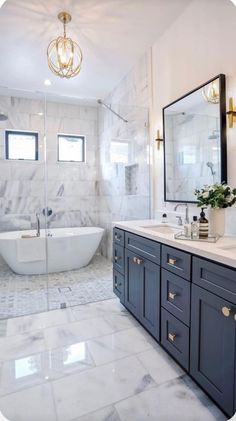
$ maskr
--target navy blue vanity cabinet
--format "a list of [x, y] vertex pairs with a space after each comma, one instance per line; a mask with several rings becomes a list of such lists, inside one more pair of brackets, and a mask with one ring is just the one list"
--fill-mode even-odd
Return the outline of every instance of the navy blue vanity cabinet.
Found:
[[234, 405], [235, 364], [236, 354], [235, 350], [236, 342], [236, 321], [233, 319], [236, 312], [236, 307], [224, 299], [194, 284], [192, 288], [191, 330], [191, 345], [190, 372], [193, 377], [230, 417], [235, 412]]
[[113, 270], [113, 291], [117, 296], [120, 300], [121, 303], [124, 304], [124, 287], [125, 289], [124, 280], [124, 276], [117, 271], [115, 270]]
[[139, 318], [140, 312], [140, 303], [141, 285], [143, 273], [142, 267], [143, 265], [137, 263], [137, 255], [132, 252], [128, 250], [125, 250], [125, 305], [130, 312], [137, 318]]
[[152, 262], [149, 261], [141, 256], [126, 249], [125, 252], [125, 305], [130, 311], [153, 336], [158, 340], [160, 339], [160, 267]]
[[124, 231], [116, 228], [114, 228], [113, 231], [113, 291], [117, 296], [120, 300], [123, 305], [124, 303], [124, 291], [125, 287], [124, 270], [125, 272], [124, 263], [124, 254], [125, 256], [124, 247]]

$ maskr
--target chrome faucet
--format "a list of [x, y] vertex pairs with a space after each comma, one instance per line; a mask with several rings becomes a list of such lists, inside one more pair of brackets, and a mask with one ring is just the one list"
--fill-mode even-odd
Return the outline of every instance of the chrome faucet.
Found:
[[40, 237], [40, 214], [38, 213], [36, 213], [37, 230], [36, 235], [38, 237]]
[[185, 224], [188, 224], [189, 222], [189, 208], [187, 203], [181, 203], [177, 204], [174, 208], [174, 212], [175, 211], [177, 210], [179, 206], [185, 206]]

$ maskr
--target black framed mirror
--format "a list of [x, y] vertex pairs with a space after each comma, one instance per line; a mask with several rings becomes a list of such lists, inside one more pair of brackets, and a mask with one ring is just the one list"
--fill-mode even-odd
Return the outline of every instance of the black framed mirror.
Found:
[[227, 182], [227, 161], [226, 138], [226, 108], [225, 75], [220, 74], [163, 108], [164, 164], [164, 200], [168, 202], [175, 202], [196, 203], [194, 192], [195, 189], [218, 182]]

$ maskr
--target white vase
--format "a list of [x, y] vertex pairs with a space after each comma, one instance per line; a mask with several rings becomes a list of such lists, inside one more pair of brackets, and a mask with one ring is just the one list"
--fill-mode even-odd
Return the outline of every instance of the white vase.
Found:
[[215, 235], [224, 236], [225, 230], [225, 210], [224, 208], [214, 209], [211, 208], [209, 212], [209, 230], [211, 235]]

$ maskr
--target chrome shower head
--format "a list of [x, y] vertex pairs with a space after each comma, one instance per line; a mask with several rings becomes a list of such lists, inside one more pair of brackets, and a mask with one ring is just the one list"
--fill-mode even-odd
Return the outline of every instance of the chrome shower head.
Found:
[[0, 112], [0, 121], [4, 121], [8, 120], [8, 115], [5, 113], [1, 111]]

